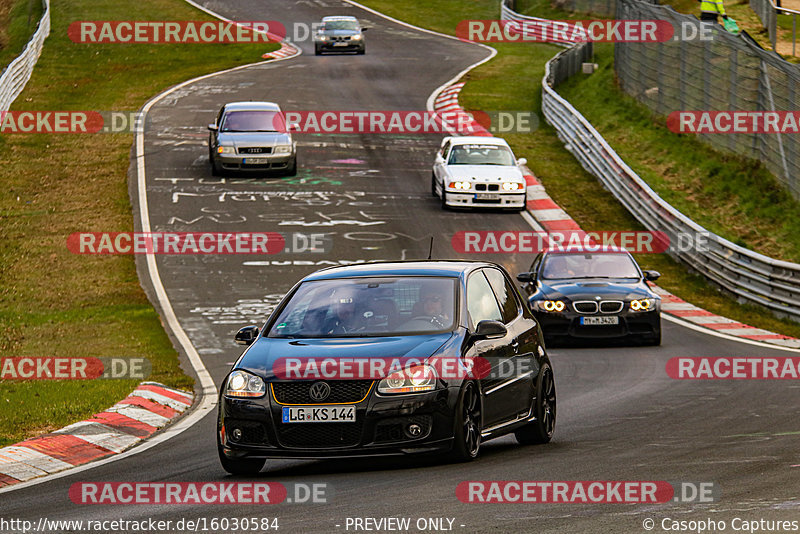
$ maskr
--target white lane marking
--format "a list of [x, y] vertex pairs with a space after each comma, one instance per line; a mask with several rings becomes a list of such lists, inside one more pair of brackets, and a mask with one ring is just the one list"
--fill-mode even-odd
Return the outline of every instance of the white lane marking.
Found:
[[[724, 330], [718, 330], [710, 329], [697, 325], [678, 317], [666, 314], [662, 314], [662, 319], [695, 331], [727, 340], [769, 349], [800, 353], [800, 340], [793, 339], [789, 340], [777, 340], [766, 342], [759, 340], [753, 340], [724, 334]], [[779, 343], [782, 341], [787, 341], [791, 343]]]

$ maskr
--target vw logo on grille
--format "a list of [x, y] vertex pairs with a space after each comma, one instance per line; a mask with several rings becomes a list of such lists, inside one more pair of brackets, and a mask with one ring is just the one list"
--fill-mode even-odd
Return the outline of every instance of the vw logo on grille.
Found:
[[311, 399], [319, 402], [323, 401], [328, 398], [331, 392], [330, 386], [325, 382], [316, 382], [310, 387], [309, 391], [309, 395]]

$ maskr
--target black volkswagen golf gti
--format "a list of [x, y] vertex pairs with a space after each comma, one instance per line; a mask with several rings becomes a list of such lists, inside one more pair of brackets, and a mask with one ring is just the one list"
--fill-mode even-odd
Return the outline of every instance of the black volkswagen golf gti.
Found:
[[248, 346], [221, 385], [217, 432], [218, 451], [223, 468], [232, 474], [258, 473], [267, 458], [321, 458], [438, 452], [448, 459], [463, 461], [477, 457], [482, 441], [513, 432], [521, 444], [547, 443], [552, 437], [557, 413], [553, 372], [541, 340], [541, 330], [505, 269], [487, 262], [422, 261], [414, 262], [380, 262], [325, 269], [305, 277], [284, 297], [261, 330], [256, 326], [241, 328], [235, 341]]

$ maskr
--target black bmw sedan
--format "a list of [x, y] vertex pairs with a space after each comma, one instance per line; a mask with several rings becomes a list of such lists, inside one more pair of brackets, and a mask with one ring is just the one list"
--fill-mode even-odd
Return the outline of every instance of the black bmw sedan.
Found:
[[630, 338], [651, 345], [660, 345], [661, 339], [660, 312], [661, 298], [652, 291], [647, 282], [656, 280], [660, 275], [657, 271], [642, 271], [632, 256], [625, 250], [610, 248], [591, 250], [573, 247], [542, 252], [534, 260], [527, 272], [518, 275], [517, 279], [524, 284], [530, 306], [539, 321], [547, 343], [563, 341], [570, 338]]
[[379, 262], [324, 269], [303, 278], [284, 298], [262, 328], [247, 326], [236, 334], [236, 342], [248, 346], [221, 385], [217, 431], [218, 453], [224, 470], [238, 475], [259, 472], [267, 458], [322, 458], [373, 455], [396, 455], [436, 452], [451, 460], [464, 461], [477, 457], [482, 441], [513, 432], [521, 444], [547, 443], [552, 438], [556, 415], [556, 399], [553, 372], [542, 342], [540, 328], [505, 269], [487, 262], [420, 261], [416, 262]]

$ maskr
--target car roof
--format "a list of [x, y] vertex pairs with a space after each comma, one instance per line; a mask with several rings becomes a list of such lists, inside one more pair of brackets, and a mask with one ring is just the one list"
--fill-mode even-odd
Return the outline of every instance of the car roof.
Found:
[[543, 251], [547, 254], [557, 254], [580, 253], [614, 253], [630, 255], [630, 254], [626, 249], [610, 245], [595, 246], [583, 245], [575, 245], [560, 246], [553, 248], [547, 248]]
[[247, 101], [241, 101], [239, 102], [231, 102], [224, 105], [226, 111], [280, 111], [280, 108], [278, 104], [271, 102]]
[[452, 144], [476, 144], [493, 145], [508, 146], [508, 143], [504, 139], [496, 137], [474, 136], [453, 136], [448, 138]]
[[490, 262], [483, 262], [452, 260], [428, 260], [424, 261], [386, 261], [372, 262], [326, 268], [306, 276], [302, 281], [335, 279], [357, 277], [386, 276], [424, 276], [459, 277], [463, 274], [482, 267], [498, 267], [498, 265]]
[[358, 21], [357, 17], [351, 16], [329, 16], [321, 18], [323, 22], [330, 21]]

